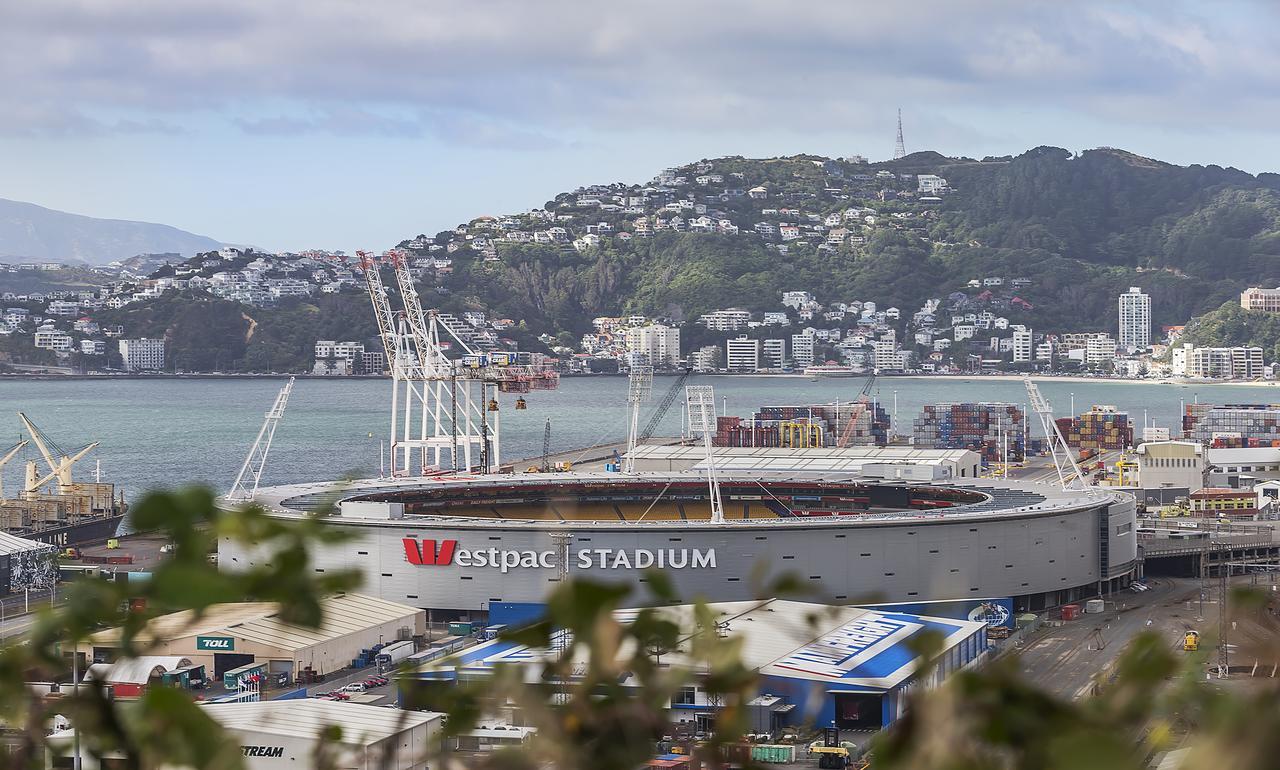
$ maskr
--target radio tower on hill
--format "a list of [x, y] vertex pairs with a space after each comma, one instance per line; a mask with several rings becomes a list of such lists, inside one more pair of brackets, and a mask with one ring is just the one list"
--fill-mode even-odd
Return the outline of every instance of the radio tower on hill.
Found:
[[894, 154], [894, 161], [903, 158], [906, 154], [903, 135], [901, 111], [899, 107], [897, 121], [897, 131], [896, 144]]

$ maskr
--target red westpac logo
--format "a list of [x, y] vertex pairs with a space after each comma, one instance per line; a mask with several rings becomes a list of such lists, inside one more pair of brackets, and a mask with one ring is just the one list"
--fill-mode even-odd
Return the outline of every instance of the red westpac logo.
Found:
[[404, 538], [403, 543], [407, 559], [412, 565], [429, 566], [442, 566], [452, 564], [457, 544], [457, 540], [441, 540], [437, 548], [437, 541], [433, 539], [425, 539], [420, 542], [413, 538]]

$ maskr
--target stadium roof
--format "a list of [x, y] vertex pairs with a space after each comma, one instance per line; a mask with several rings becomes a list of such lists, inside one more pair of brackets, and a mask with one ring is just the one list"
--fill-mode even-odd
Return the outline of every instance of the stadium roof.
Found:
[[[170, 641], [195, 635], [222, 634], [282, 649], [298, 650], [355, 633], [370, 627], [404, 619], [412, 627], [416, 616], [423, 614], [421, 609], [362, 594], [342, 593], [322, 599], [323, 623], [317, 628], [307, 628], [287, 623], [278, 617], [278, 605], [266, 602], [212, 605], [200, 616], [189, 610], [157, 617], [150, 621], [140, 635], [140, 640]], [[118, 643], [122, 629], [115, 628], [99, 632], [89, 637], [92, 644], [101, 646]]]
[[[970, 638], [986, 627], [984, 622], [938, 618], [904, 613], [772, 599], [772, 600], [715, 603], [708, 605], [717, 619], [715, 631], [742, 639], [741, 660], [762, 675], [822, 682], [841, 690], [880, 691], [892, 689], [911, 679], [923, 661], [912, 651], [912, 641], [922, 634], [933, 632], [941, 637], [940, 655]], [[539, 666], [556, 652], [528, 647], [499, 639], [460, 652], [450, 665], [436, 665], [418, 675], [424, 678], [451, 678], [460, 673], [482, 673], [501, 663]], [[698, 630], [694, 604], [660, 608], [656, 610], [680, 626], [683, 640], [689, 640]], [[689, 645], [682, 643], [680, 648], [662, 656], [662, 663], [673, 666], [693, 665], [684, 655]], [[614, 616], [623, 621], [633, 618], [639, 610], [618, 610]]]

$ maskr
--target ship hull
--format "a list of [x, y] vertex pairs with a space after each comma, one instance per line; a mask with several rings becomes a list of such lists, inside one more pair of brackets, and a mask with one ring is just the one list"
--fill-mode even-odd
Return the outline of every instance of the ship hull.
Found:
[[21, 532], [15, 533], [24, 538], [59, 546], [73, 546], [104, 541], [116, 535], [126, 514], [120, 513], [112, 515], [92, 518], [64, 526], [44, 529], [32, 532]]

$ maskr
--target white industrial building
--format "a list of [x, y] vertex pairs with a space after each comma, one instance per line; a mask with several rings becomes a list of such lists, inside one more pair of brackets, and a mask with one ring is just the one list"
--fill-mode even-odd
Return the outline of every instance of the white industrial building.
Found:
[[[229, 734], [245, 768], [253, 770], [287, 767], [308, 768], [317, 766], [318, 749], [323, 745], [329, 756], [330, 767], [357, 770], [425, 770], [438, 747], [435, 742], [442, 727], [442, 713], [405, 711], [348, 702], [304, 699], [239, 703], [204, 704], [200, 707]], [[51, 767], [70, 767], [75, 750], [74, 731], [65, 730], [49, 736]], [[80, 766], [85, 770], [119, 766], [122, 757], [106, 757], [101, 761], [85, 751], [80, 756]], [[341, 728], [340, 737], [324, 736], [333, 727]]]
[[[322, 599], [323, 622], [315, 629], [290, 624], [279, 618], [279, 608], [275, 603], [259, 602], [213, 605], [197, 618], [190, 610], [152, 618], [140, 635], [155, 656], [181, 656], [196, 665], [204, 665], [211, 676], [219, 679], [225, 672], [248, 664], [266, 663], [269, 675], [286, 675], [291, 679], [306, 678], [308, 670], [320, 676], [348, 667], [361, 651], [377, 644], [425, 635], [425, 614], [418, 608], [362, 594], [342, 593]], [[117, 658], [122, 630], [117, 628], [94, 633], [78, 650], [94, 662], [112, 662]]]
[[1166, 490], [1183, 496], [1204, 488], [1204, 476], [1206, 469], [1205, 447], [1197, 441], [1151, 441], [1140, 445], [1135, 449], [1138, 465], [1139, 486], [1145, 491]]

